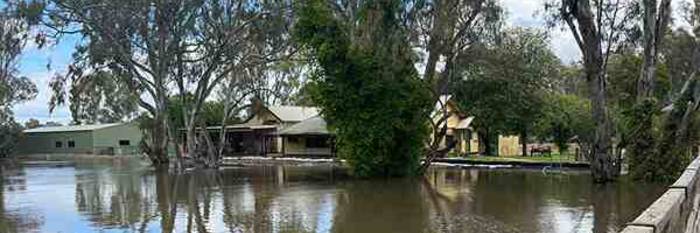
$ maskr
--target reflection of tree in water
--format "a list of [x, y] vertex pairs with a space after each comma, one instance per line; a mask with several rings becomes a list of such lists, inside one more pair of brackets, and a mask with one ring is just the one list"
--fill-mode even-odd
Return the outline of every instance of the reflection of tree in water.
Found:
[[428, 211], [419, 180], [411, 179], [390, 179], [386, 180], [355, 180], [336, 184], [340, 190], [337, 199], [338, 204], [332, 231], [337, 232], [409, 232], [426, 231], [429, 223]]
[[428, 192], [427, 198], [430, 202], [431, 211], [436, 216], [432, 223], [438, 225], [434, 228], [449, 232], [586, 232], [602, 233], [619, 231], [618, 227], [631, 220], [646, 206], [652, 202], [663, 190], [663, 186], [653, 185], [646, 187], [634, 186], [630, 182], [622, 181], [618, 183], [601, 186], [592, 184], [589, 174], [573, 171], [563, 173], [545, 174], [537, 170], [489, 170], [435, 169], [429, 174], [424, 186]]
[[[278, 166], [266, 166], [248, 170], [237, 170], [222, 176], [225, 177], [245, 177], [249, 179], [244, 183], [229, 179], [222, 179], [223, 187], [224, 222], [231, 231], [254, 232], [310, 232], [325, 227], [321, 215], [325, 214], [323, 206], [335, 206], [335, 201], [327, 195], [319, 197], [313, 196], [313, 192], [300, 192], [292, 187], [299, 181], [303, 182], [305, 186], [312, 186], [313, 181], [330, 181], [332, 174], [324, 170], [319, 170]], [[313, 189], [313, 187], [305, 187], [305, 189]]]
[[[312, 231], [317, 228], [319, 203], [319, 199], [309, 197], [307, 192], [299, 193], [288, 187], [290, 181], [299, 180], [297, 175], [306, 176], [305, 171], [298, 174], [285, 168], [273, 166], [269, 167], [257, 167], [253, 169], [238, 169], [218, 171], [212, 170], [195, 171], [190, 173], [180, 174], [173, 174], [165, 172], [156, 172], [157, 208], [162, 232], [217, 232], [225, 229], [215, 229], [212, 227], [223, 225], [229, 232], [301, 232]], [[303, 184], [308, 185], [306, 180]]]
[[[496, 171], [478, 171], [479, 178], [474, 185], [474, 191], [472, 195], [472, 207], [467, 210], [481, 216], [492, 218], [492, 220], [521, 232], [557, 232], [557, 225], [565, 225], [570, 222], [574, 225], [586, 211], [590, 205], [587, 201], [591, 191], [587, 187], [591, 182], [587, 175], [544, 175], [539, 170], [527, 171], [499, 170]], [[567, 216], [561, 216], [560, 207], [570, 208], [571, 212], [567, 210]]]
[[472, 197], [475, 187], [474, 187], [479, 178], [479, 173], [473, 170], [455, 170], [433, 169], [422, 181], [422, 185], [425, 199], [429, 204], [431, 214], [430, 221], [432, 231], [447, 232], [475, 232], [484, 233], [497, 232], [502, 233], [519, 232], [518, 230], [492, 218], [477, 214], [470, 211], [474, 206]]
[[[76, 204], [79, 211], [100, 228], [120, 228], [135, 232], [154, 231], [148, 227], [157, 226], [161, 232], [308, 232], [330, 231], [341, 232], [544, 232], [571, 231], [590, 232], [592, 227], [595, 233], [611, 232], [633, 217], [657, 196], [649, 194], [650, 188], [632, 186], [626, 182], [604, 186], [592, 185], [588, 174], [567, 174], [545, 175], [538, 171], [439, 169], [431, 170], [427, 177], [415, 179], [367, 180], [346, 179], [332, 169], [301, 167], [263, 166], [251, 168], [216, 170], [197, 170], [180, 174], [163, 171], [142, 172], [87, 169], [76, 174]], [[11, 225], [17, 222], [6, 215], [0, 224]], [[0, 211], [4, 211], [4, 206], [0, 205]]]
[[149, 203], [153, 203], [155, 196], [154, 190], [150, 190], [149, 181], [143, 171], [115, 172], [106, 172], [99, 170], [90, 169], [76, 173], [76, 194], [75, 201], [79, 212], [86, 216], [87, 219], [99, 227], [109, 227], [126, 228], [136, 231], [141, 228], [140, 223], [144, 222], [144, 219], [148, 219], [151, 207]]
[[21, 192], [26, 190], [26, 175], [23, 168], [16, 164], [8, 163], [0, 163], [0, 232], [14, 233], [15, 232], [24, 232], [37, 231], [43, 223], [42, 215], [40, 216], [28, 209], [23, 209], [9, 210], [6, 206], [6, 193], [17, 192]]

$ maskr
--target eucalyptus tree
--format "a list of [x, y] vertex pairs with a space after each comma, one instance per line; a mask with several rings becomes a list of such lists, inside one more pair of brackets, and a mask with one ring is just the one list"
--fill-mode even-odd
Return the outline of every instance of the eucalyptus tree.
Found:
[[[648, 94], [659, 90], [652, 84], [658, 81], [658, 77], [652, 73], [644, 73], [657, 69], [657, 54], [662, 49], [661, 45], [664, 35], [668, 30], [667, 25], [670, 20], [670, 0], [660, 2], [648, 0], [644, 1], [645, 19], [643, 62], [637, 88], [637, 101], [630, 117], [637, 122], [632, 128], [632, 134], [636, 138], [630, 149], [631, 154], [630, 173], [636, 178], [648, 180], [673, 180], [682, 172], [686, 164], [690, 162], [695, 151], [694, 147], [700, 138], [697, 132], [700, 125], [697, 118], [700, 107], [700, 85], [697, 74], [699, 47], [698, 47], [700, 27], [700, 1], [694, 1], [694, 8], [691, 24], [693, 28], [694, 38], [685, 37], [680, 44], [671, 44], [675, 46], [681, 45], [686, 52], [667, 61], [679, 68], [688, 75], [681, 89], [671, 95], [670, 105], [660, 105], [657, 97]], [[678, 64], [674, 59], [687, 62], [687, 65]]]
[[403, 22], [409, 30], [410, 42], [414, 50], [418, 51], [422, 58], [418, 63], [422, 70], [420, 70], [425, 87], [430, 91], [430, 97], [437, 107], [436, 111], [443, 112], [441, 119], [429, 119], [433, 133], [431, 137], [423, 169], [427, 168], [434, 158], [444, 156], [454, 145], [446, 144], [447, 148], [440, 148], [441, 142], [446, 141], [447, 128], [444, 123], [447, 119], [447, 103], [441, 102], [440, 95], [449, 94], [450, 80], [454, 80], [459, 77], [462, 69], [461, 64], [472, 57], [466, 56], [475, 44], [494, 42], [503, 25], [504, 11], [496, 0], [442, 0], [428, 1], [414, 0], [410, 2], [412, 7], [407, 9]]
[[661, 50], [661, 44], [664, 39], [664, 34], [666, 33], [671, 16], [671, 0], [643, 0], [642, 3], [643, 35], [642, 39], [643, 51], [643, 61], [640, 74], [637, 85], [637, 96], [638, 102], [644, 101], [644, 99], [653, 97], [657, 63], [659, 51]]
[[462, 64], [463, 70], [460, 77], [451, 89], [461, 107], [475, 117], [474, 125], [485, 148], [482, 152], [488, 154], [493, 153], [490, 149], [490, 143], [497, 134], [520, 134], [522, 146], [522, 156], [527, 155], [527, 138], [531, 134], [536, 121], [542, 113], [546, 95], [550, 92], [548, 85], [558, 76], [560, 62], [549, 48], [549, 42], [546, 34], [541, 31], [516, 28], [504, 31], [498, 42], [491, 46], [485, 46], [480, 49], [473, 49], [469, 61]]
[[615, 179], [614, 158], [610, 155], [611, 147], [611, 123], [607, 106], [606, 83], [606, 67], [610, 55], [620, 50], [636, 39], [639, 33], [638, 24], [632, 23], [639, 15], [639, 7], [636, 1], [620, 0], [602, 0], [598, 1], [584, 0], [563, 0], [550, 2], [545, 5], [548, 13], [548, 21], [551, 26], [563, 23], [570, 32], [582, 54], [584, 77], [587, 82], [592, 106], [592, 117], [596, 123], [595, 138], [592, 146], [591, 167], [593, 177], [595, 182], [607, 182]]
[[[80, 84], [89, 82], [70, 82], [70, 80], [87, 79], [95, 72], [109, 70], [111, 78], [127, 87], [141, 109], [147, 112], [152, 121], [147, 132], [149, 156], [155, 165], [165, 164], [169, 161], [166, 148], [169, 142], [176, 138], [177, 130], [173, 128], [167, 110], [171, 96], [176, 92], [181, 96], [192, 96], [192, 99], [183, 99], [184, 107], [183, 118], [187, 134], [187, 147], [194, 148], [194, 133], [203, 104], [220, 83], [247, 63], [264, 62], [279, 53], [278, 47], [267, 46], [264, 50], [249, 50], [252, 44], [284, 40], [284, 34], [279, 31], [285, 29], [289, 21], [286, 2], [220, 0], [207, 0], [203, 1], [183, 0], [164, 1], [150, 0], [111, 1], [103, 0], [75, 1], [69, 0], [36, 0], [43, 8], [32, 16], [45, 34], [59, 38], [66, 34], [80, 34], [83, 38], [74, 55], [74, 62], [65, 75], [58, 76], [53, 80], [54, 92], [53, 105], [65, 104], [65, 86], [71, 85], [71, 89], [80, 89]], [[207, 158], [200, 159], [207, 166], [216, 166], [217, 162]]]
[[99, 70], [83, 75], [79, 75], [71, 76], [70, 85], [70, 90], [64, 92], [67, 83], [66, 76], [55, 76], [50, 85], [55, 94], [50, 101], [50, 107], [52, 112], [58, 104], [62, 104], [66, 101], [70, 103], [69, 108], [72, 120], [74, 124], [86, 124], [111, 123], [132, 120], [137, 116], [138, 110], [138, 97], [125, 82], [121, 81], [121, 77], [115, 77], [113, 73], [108, 70]]
[[11, 153], [19, 137], [21, 130], [21, 125], [15, 122], [12, 111], [12, 107], [16, 104], [28, 101], [34, 98], [37, 93], [37, 89], [33, 82], [27, 77], [19, 76], [18, 63], [21, 53], [30, 38], [26, 19], [16, 11], [16, 7], [15, 2], [8, 2], [0, 11], [0, 156], [5, 156]]
[[663, 101], [666, 102], [672, 98], [672, 93], [678, 93], [687, 79], [696, 69], [693, 61], [695, 52], [694, 49], [697, 45], [693, 34], [688, 30], [681, 28], [677, 28], [665, 35], [665, 40], [661, 43], [665, 44], [659, 49], [663, 62], [668, 66], [670, 87], [669, 95], [663, 98]]

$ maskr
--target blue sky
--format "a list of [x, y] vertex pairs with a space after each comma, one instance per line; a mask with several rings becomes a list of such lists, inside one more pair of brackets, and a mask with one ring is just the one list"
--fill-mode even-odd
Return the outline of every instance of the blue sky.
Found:
[[71, 60], [71, 56], [75, 46], [80, 39], [78, 36], [68, 36], [61, 39], [58, 44], [48, 46], [41, 49], [37, 48], [35, 44], [29, 43], [25, 48], [20, 60], [19, 65], [20, 75], [27, 77], [35, 83], [39, 91], [38, 95], [34, 100], [14, 106], [13, 111], [17, 120], [22, 122], [32, 118], [38, 119], [42, 122], [51, 121], [66, 123], [70, 121], [70, 114], [66, 106], [56, 109], [53, 113], [49, 113], [48, 103], [51, 96], [51, 92], [48, 85], [52, 77], [57, 73], [65, 73], [67, 67]]
[[[48, 48], [38, 49], [31, 44], [27, 46], [21, 58], [20, 65], [20, 73], [34, 81], [40, 91], [37, 98], [28, 102], [14, 106], [15, 117], [18, 121], [23, 122], [31, 118], [37, 119], [42, 122], [49, 121], [55, 121], [66, 123], [70, 122], [70, 114], [66, 106], [60, 107], [50, 114], [48, 110], [48, 105], [51, 95], [48, 84], [52, 76], [57, 73], [65, 73], [67, 65], [71, 62], [71, 55], [75, 46], [81, 39], [76, 36], [70, 36], [63, 39], [57, 44]], [[501, 0], [508, 13], [507, 25], [511, 26], [534, 27], [543, 28], [544, 22], [537, 12], [543, 9], [544, 0]], [[555, 30], [551, 31], [551, 48], [564, 62], [568, 63], [579, 60], [580, 53], [568, 31]], [[47, 64], [50, 64], [50, 69], [47, 69]]]

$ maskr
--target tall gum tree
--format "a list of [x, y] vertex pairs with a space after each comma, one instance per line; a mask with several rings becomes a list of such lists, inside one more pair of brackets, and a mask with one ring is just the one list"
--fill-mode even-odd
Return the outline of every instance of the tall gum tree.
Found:
[[21, 126], [15, 122], [12, 107], [16, 104], [24, 102], [35, 98], [38, 90], [33, 82], [27, 77], [19, 76], [18, 67], [18, 63], [21, 53], [30, 38], [29, 34], [27, 21], [23, 16], [17, 12], [17, 2], [7, 2], [8, 5], [0, 6], [0, 114], [0, 157], [4, 157], [12, 153], [21, 132]]
[[442, 0], [430, 1], [414, 0], [409, 2], [412, 7], [407, 10], [403, 22], [409, 30], [411, 46], [421, 54], [422, 59], [418, 62], [422, 68], [422, 80], [429, 91], [432, 102], [436, 104], [435, 112], [442, 112], [443, 117], [436, 119], [428, 116], [432, 132], [422, 168], [424, 170], [429, 166], [434, 158], [445, 156], [455, 144], [443, 143], [447, 141], [447, 105], [440, 96], [449, 93], [451, 81], [462, 74], [462, 68], [459, 64], [470, 58], [466, 56], [475, 44], [493, 42], [503, 23], [504, 12], [496, 0]]
[[628, 22], [637, 16], [635, 2], [622, 0], [603, 0], [599, 1], [583, 0], [562, 0], [549, 2], [545, 6], [549, 17], [548, 22], [553, 26], [562, 22], [569, 30], [582, 54], [584, 77], [587, 83], [592, 106], [592, 117], [596, 123], [594, 140], [592, 145], [591, 166], [592, 175], [595, 182], [605, 182], [614, 180], [617, 174], [614, 168], [615, 160], [611, 155], [612, 150], [611, 135], [611, 122], [607, 108], [606, 85], [606, 69], [608, 58], [612, 53], [619, 50], [625, 40], [631, 38], [626, 35], [634, 25]]
[[[671, 94], [671, 105], [659, 106], [656, 99], [648, 94], [656, 91], [652, 83], [657, 80], [655, 74], [647, 72], [656, 69], [657, 54], [661, 48], [661, 41], [670, 17], [670, 1], [644, 1], [645, 29], [643, 62], [637, 88], [637, 101], [633, 114], [634, 119], [640, 119], [644, 125], [637, 125], [633, 127], [636, 140], [631, 149], [632, 160], [630, 164], [630, 172], [635, 178], [647, 180], [659, 180], [666, 181], [676, 179], [697, 152], [695, 147], [700, 136], [697, 129], [700, 125], [698, 121], [697, 114], [700, 109], [700, 81], [697, 74], [699, 48], [697, 35], [700, 31], [700, 1], [694, 1], [695, 6], [691, 23], [695, 35], [693, 43], [686, 43], [684, 49], [693, 51], [691, 63], [694, 67], [679, 91]], [[661, 119], [660, 124], [654, 125], [656, 118]]]
[[[263, 62], [280, 53], [277, 47], [267, 47], [263, 50], [251, 51], [252, 44], [281, 40], [287, 26], [288, 6], [289, 2], [247, 1], [228, 0], [224, 1], [209, 0], [201, 1], [177, 0], [172, 1], [150, 0], [109, 1], [105, 0], [72, 1], [67, 0], [34, 0], [36, 4], [42, 6], [40, 11], [31, 11], [36, 23], [45, 35], [56, 38], [68, 34], [77, 34], [83, 38], [74, 55], [75, 60], [65, 75], [57, 76], [52, 83], [55, 92], [52, 105], [65, 104], [65, 86], [80, 84], [72, 80], [83, 79], [93, 72], [108, 69], [117, 81], [129, 87], [140, 108], [147, 112], [150, 119], [146, 132], [147, 152], [155, 165], [168, 164], [167, 145], [172, 142], [179, 144], [179, 129], [174, 129], [167, 111], [170, 97], [175, 91], [180, 96], [192, 96], [183, 100], [185, 108], [183, 115], [188, 148], [195, 148], [194, 136], [202, 106], [217, 86], [233, 72], [248, 64]], [[217, 166], [218, 160], [208, 155], [197, 159], [210, 167]], [[281, 46], [285, 43], [274, 43]]]

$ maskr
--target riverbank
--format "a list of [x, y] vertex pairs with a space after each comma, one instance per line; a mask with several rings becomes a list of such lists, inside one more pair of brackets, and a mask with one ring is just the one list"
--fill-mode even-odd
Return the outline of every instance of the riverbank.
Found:
[[470, 157], [447, 158], [438, 158], [433, 161], [440, 164], [472, 166], [488, 166], [497, 168], [500, 167], [512, 167], [535, 168], [542, 168], [546, 167], [557, 168], [570, 168], [585, 169], [590, 168], [590, 164], [588, 162], [576, 161], [571, 160], [564, 156], [540, 157], [508, 157], [486, 156], [468, 156]]
[[254, 166], [257, 165], [294, 165], [298, 166], [326, 164], [327, 165], [342, 165], [346, 162], [344, 160], [335, 158], [314, 158], [292, 157], [275, 157], [253, 156], [244, 156], [240, 157], [224, 157], [222, 163], [224, 167]]
[[[563, 168], [586, 169], [590, 166], [587, 162], [574, 161], [555, 156], [551, 157], [507, 157], [485, 156], [469, 156], [471, 157], [448, 158], [438, 158], [434, 160], [432, 166], [439, 167], [487, 168], [488, 169], [511, 168], [550, 168], [554, 169]], [[241, 156], [243, 157], [224, 157], [222, 163], [222, 167], [240, 167], [249, 166], [272, 165], [307, 166], [322, 165], [345, 166], [345, 160], [337, 158], [314, 158], [292, 157]], [[15, 159], [34, 165], [42, 162], [36, 161], [45, 161], [49, 162], [58, 161], [83, 161], [92, 162], [122, 160], [143, 160], [144, 163], [148, 163], [148, 159], [136, 155], [130, 156], [117, 156], [85, 154], [33, 154], [31, 155], [23, 155], [15, 157]]]
[[[497, 169], [500, 168], [544, 168], [546, 167], [555, 169], [560, 168], [564, 168], [587, 169], [591, 166], [586, 162], [575, 161], [559, 159], [555, 157], [543, 158], [536, 158], [526, 157], [522, 158], [508, 157], [495, 157], [480, 156], [476, 157], [454, 158], [441, 158], [435, 159], [432, 165], [438, 167], [465, 167]], [[225, 157], [223, 163], [224, 166], [243, 166], [266, 165], [270, 164], [275, 165], [294, 165], [298, 166], [323, 164], [341, 166], [345, 165], [345, 160], [334, 158], [312, 158], [290, 157], [273, 157], [251, 156], [244, 157]]]

